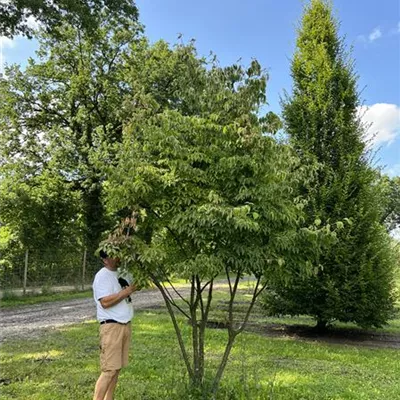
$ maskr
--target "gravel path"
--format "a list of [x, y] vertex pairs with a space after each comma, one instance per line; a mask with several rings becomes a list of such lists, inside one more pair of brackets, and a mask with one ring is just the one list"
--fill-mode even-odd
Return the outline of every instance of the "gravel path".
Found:
[[[0, 343], [13, 339], [21, 338], [25, 339], [42, 336], [47, 332], [62, 326], [80, 323], [96, 319], [96, 311], [95, 304], [92, 298], [48, 302], [34, 305], [0, 309]], [[299, 339], [353, 345], [359, 345], [374, 348], [378, 347], [387, 348], [400, 348], [400, 335], [383, 332], [363, 331], [334, 329], [325, 335], [316, 335], [310, 327], [279, 324], [267, 324], [263, 326], [255, 325], [250, 322], [247, 329], [268, 336], [287, 336]], [[135, 310], [150, 309], [156, 307], [165, 307], [161, 293], [157, 289], [136, 292], [131, 296]], [[185, 297], [189, 296], [189, 286], [178, 288], [181, 295]], [[227, 289], [225, 280], [214, 284], [214, 289]], [[172, 291], [173, 298], [179, 297]]]
[[[10, 339], [21, 338], [36, 337], [41, 335], [47, 330], [70, 324], [74, 324], [96, 319], [96, 310], [94, 301], [91, 297], [86, 299], [79, 299], [49, 302], [28, 306], [17, 307], [8, 309], [0, 309], [0, 343]], [[164, 301], [161, 294], [158, 290], [145, 290], [133, 293], [132, 298], [135, 310], [150, 308], [164, 305]], [[189, 288], [179, 289], [179, 292], [186, 297], [189, 293]], [[174, 292], [174, 297], [178, 297]]]

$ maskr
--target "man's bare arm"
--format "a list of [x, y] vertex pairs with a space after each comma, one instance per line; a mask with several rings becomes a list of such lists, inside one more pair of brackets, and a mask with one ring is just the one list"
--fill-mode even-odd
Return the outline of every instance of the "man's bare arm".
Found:
[[111, 307], [119, 303], [126, 298], [135, 291], [137, 290], [137, 289], [136, 285], [130, 285], [123, 289], [119, 292], [118, 293], [107, 296], [104, 297], [99, 300], [101, 304], [104, 309]]

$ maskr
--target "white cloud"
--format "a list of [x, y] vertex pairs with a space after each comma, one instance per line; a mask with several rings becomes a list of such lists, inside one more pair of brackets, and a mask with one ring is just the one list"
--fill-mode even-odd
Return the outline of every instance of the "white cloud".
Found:
[[[14, 48], [16, 44], [16, 40], [22, 36], [17, 36], [12, 39], [4, 36], [0, 36], [0, 42], [3, 48]], [[37, 30], [40, 26], [39, 22], [34, 16], [30, 15], [30, 16], [26, 18], [26, 23], [29, 28], [33, 30]], [[9, 0], [0, 0], [0, 4], [7, 4], [11, 1]], [[25, 16], [26, 14], [26, 9], [25, 11]]]
[[40, 27], [40, 23], [39, 22], [36, 18], [31, 15], [31, 16], [28, 17], [26, 22], [28, 27], [34, 30], [36, 30]]
[[399, 21], [396, 27], [389, 30], [388, 35], [389, 36], [394, 36], [400, 34], [400, 21]]
[[385, 143], [391, 143], [400, 133], [400, 107], [395, 104], [379, 103], [368, 106], [364, 105], [359, 107], [358, 111], [363, 123], [365, 123], [368, 128], [367, 133], [367, 139], [372, 139], [373, 146], [374, 145]]
[[390, 233], [391, 236], [396, 240], [400, 242], [400, 228], [395, 228], [397, 229], [392, 230]]
[[389, 167], [386, 167], [384, 170], [385, 173], [391, 177], [400, 176], [400, 164], [396, 164]]
[[367, 35], [363, 34], [357, 36], [356, 40], [359, 42], [366, 44], [371, 43], [379, 39], [387, 37], [391, 37], [391, 36], [400, 34], [400, 20], [397, 24], [397, 26], [387, 30], [383, 31], [378, 27], [374, 28], [371, 33]]
[[15, 46], [15, 42], [14, 40], [7, 37], [1, 36], [0, 37], [0, 41], [3, 47], [4, 48], [8, 47], [9, 48], [13, 48]]
[[375, 28], [368, 36], [369, 41], [372, 42], [382, 37], [382, 33], [380, 29], [381, 28]]

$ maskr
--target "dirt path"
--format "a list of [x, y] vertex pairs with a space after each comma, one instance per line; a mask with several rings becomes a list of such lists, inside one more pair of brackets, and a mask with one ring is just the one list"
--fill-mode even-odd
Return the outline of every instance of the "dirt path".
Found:
[[[35, 337], [41, 335], [47, 330], [56, 328], [65, 325], [74, 324], [96, 319], [96, 310], [94, 302], [91, 297], [86, 299], [77, 299], [73, 300], [49, 302], [28, 306], [17, 307], [8, 309], [0, 309], [0, 319], [1, 323], [0, 334], [0, 343], [10, 339]], [[143, 290], [132, 295], [132, 299], [135, 309], [138, 310], [164, 305], [164, 301], [159, 290]], [[178, 290], [183, 296], [187, 296], [189, 292], [188, 288]]]

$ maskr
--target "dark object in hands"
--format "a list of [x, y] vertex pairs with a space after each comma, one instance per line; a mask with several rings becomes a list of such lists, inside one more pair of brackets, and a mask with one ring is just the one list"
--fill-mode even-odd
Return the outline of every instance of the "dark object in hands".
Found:
[[129, 285], [129, 284], [124, 278], [120, 277], [119, 276], [118, 281], [122, 288], [128, 287]]
[[[122, 288], [124, 288], [129, 286], [129, 284], [124, 278], [120, 277], [119, 276], [118, 281], [119, 283]], [[128, 302], [130, 303], [132, 300], [130, 296], [128, 296], [127, 299]]]

